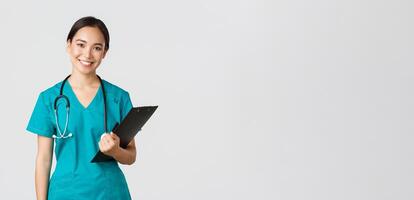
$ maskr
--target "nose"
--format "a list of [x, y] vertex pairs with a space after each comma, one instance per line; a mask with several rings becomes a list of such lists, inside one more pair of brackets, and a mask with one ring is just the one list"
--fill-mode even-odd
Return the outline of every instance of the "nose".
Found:
[[90, 48], [84, 48], [83, 55], [85, 58], [89, 58], [88, 59], [92, 57], [92, 48], [88, 47]]

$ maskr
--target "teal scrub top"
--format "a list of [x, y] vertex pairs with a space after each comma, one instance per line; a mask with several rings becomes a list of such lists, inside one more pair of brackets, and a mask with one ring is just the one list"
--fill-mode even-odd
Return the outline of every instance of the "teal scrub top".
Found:
[[[70, 200], [68, 199], [81, 200], [85, 199], [108, 200], [126, 200], [131, 199], [127, 183], [123, 173], [119, 167], [118, 162], [114, 161], [95, 163], [90, 162], [99, 149], [98, 143], [102, 134], [105, 132], [104, 123], [104, 108], [102, 86], [100, 86], [95, 96], [89, 105], [85, 108], [77, 98], [69, 83], [70, 82], [66, 82], [62, 93], [67, 96], [70, 102], [70, 106], [68, 126], [66, 135], [72, 132], [72, 137], [64, 139], [54, 139], [54, 149], [56, 160], [56, 166], [49, 182], [48, 199]], [[62, 82], [60, 82], [40, 93], [26, 129], [33, 133], [51, 138], [53, 134], [58, 135], [53, 106], [55, 98], [59, 95], [60, 89]], [[129, 93], [119, 87], [102, 79], [106, 94], [107, 108], [107, 122], [108, 132], [110, 132], [116, 123], [120, 123], [124, 118], [132, 107]], [[57, 102], [58, 118], [58, 122], [62, 132], [65, 126], [66, 114], [66, 103], [62, 98]]]

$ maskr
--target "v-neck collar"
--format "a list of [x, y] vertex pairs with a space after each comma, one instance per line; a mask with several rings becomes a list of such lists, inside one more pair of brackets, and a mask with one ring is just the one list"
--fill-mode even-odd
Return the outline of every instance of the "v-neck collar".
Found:
[[[98, 89], [95, 94], [93, 98], [86, 107], [80, 102], [69, 81], [66, 81], [65, 85], [64, 87], [68, 88], [69, 92], [75, 101], [82, 110], [87, 110], [91, 108], [94, 104], [95, 100], [96, 102], [99, 96], [100, 98], [102, 91], [102, 85], [100, 84]], [[102, 79], [102, 84], [104, 84], [103, 81]]]

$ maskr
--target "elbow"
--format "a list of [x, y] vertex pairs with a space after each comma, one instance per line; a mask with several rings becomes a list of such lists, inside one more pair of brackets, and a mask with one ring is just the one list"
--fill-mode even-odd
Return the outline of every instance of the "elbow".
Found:
[[136, 159], [135, 155], [134, 157], [133, 155], [132, 159], [127, 162], [126, 165], [131, 165], [135, 163]]
[[131, 153], [130, 160], [129, 158], [128, 163], [125, 164], [130, 165], [131, 165], [135, 163], [136, 159], [136, 150], [134, 149]]
[[131, 158], [126, 160], [123, 161], [125, 162], [120, 162], [121, 164], [126, 165], [130, 165], [134, 164], [136, 160], [136, 156], [134, 155], [135, 156], [131, 156]]
[[120, 161], [121, 164], [126, 165], [131, 165], [135, 163], [135, 160], [131, 160], [129, 161], [123, 162], [121, 163]]
[[51, 156], [37, 155], [36, 160], [36, 166], [38, 167], [47, 168], [51, 168], [52, 164], [52, 160]]

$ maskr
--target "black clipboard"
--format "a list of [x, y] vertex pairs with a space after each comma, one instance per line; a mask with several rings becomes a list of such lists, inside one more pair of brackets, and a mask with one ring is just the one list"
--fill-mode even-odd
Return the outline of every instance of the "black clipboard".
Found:
[[[142, 128], [158, 107], [159, 106], [143, 106], [141, 107], [135, 107], [130, 110], [127, 115], [119, 125], [114, 127], [115, 128], [111, 131], [115, 134], [120, 138], [120, 148], [126, 148], [129, 143]], [[102, 162], [115, 160], [112, 157], [104, 154], [99, 150], [91, 161], [92, 162]]]

